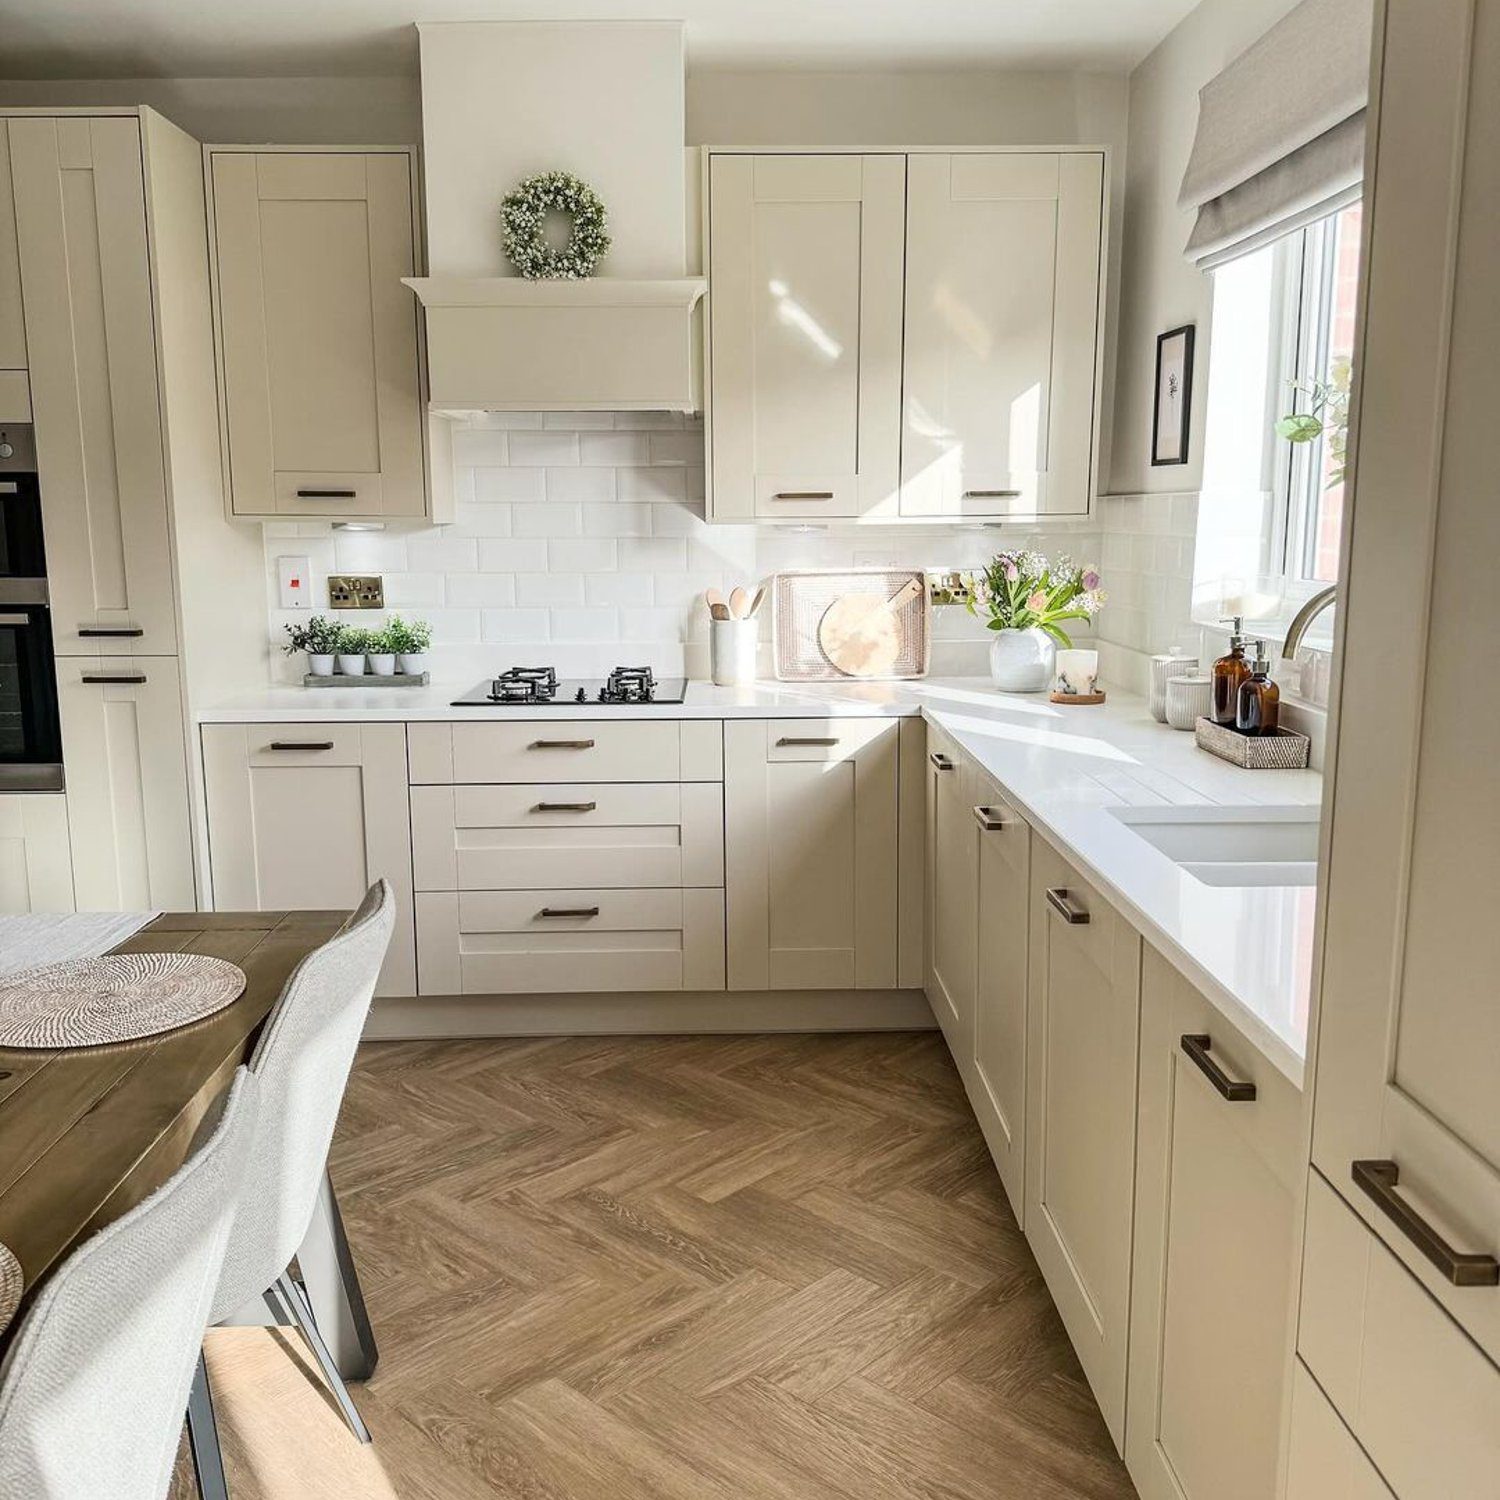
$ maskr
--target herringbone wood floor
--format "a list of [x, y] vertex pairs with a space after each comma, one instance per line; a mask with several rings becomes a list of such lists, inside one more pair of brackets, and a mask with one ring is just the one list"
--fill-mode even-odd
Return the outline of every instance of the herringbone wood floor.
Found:
[[332, 1162], [383, 1356], [374, 1379], [355, 1390], [376, 1442], [361, 1451], [338, 1424], [310, 1371], [277, 1333], [229, 1329], [210, 1336], [210, 1365], [236, 1500], [494, 1500], [911, 1500], [1129, 1496], [1133, 1493], [996, 1177], [941, 1041], [935, 1033], [568, 1040], [367, 1045], [350, 1086]]

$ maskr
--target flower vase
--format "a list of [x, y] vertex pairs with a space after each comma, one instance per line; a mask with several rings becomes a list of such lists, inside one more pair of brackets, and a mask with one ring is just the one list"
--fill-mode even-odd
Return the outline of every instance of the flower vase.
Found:
[[1052, 682], [1056, 648], [1054, 639], [1040, 627], [1033, 626], [1024, 629], [1006, 628], [994, 633], [990, 648], [990, 669], [993, 682], [998, 690], [1008, 692], [1036, 692], [1046, 690]]

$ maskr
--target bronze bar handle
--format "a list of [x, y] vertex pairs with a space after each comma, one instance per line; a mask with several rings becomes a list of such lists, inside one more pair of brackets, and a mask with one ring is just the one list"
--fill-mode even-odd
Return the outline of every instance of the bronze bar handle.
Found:
[[1045, 893], [1047, 902], [1064, 921], [1071, 925], [1079, 925], [1088, 924], [1091, 919], [1088, 910], [1075, 902], [1066, 888], [1048, 888]]
[[272, 741], [268, 747], [273, 751], [332, 751], [336, 746], [333, 741]]
[[1255, 1083], [1231, 1078], [1219, 1065], [1211, 1053], [1211, 1037], [1207, 1034], [1183, 1034], [1180, 1039], [1181, 1049], [1208, 1079], [1219, 1094], [1229, 1102], [1252, 1102], [1258, 1097]]
[[987, 832], [996, 831], [1003, 831], [1008, 825], [1007, 821], [998, 816], [992, 808], [981, 806], [975, 806], [972, 810], [975, 818], [982, 830]]
[[532, 742], [528, 748], [537, 750], [556, 749], [584, 750], [594, 748], [596, 743], [593, 738], [583, 740], [539, 740]]
[[597, 917], [600, 913], [600, 907], [596, 905], [591, 907], [569, 908], [555, 908], [545, 907], [537, 914], [542, 918], [584, 918]]
[[357, 499], [357, 491], [353, 489], [323, 488], [299, 488], [296, 492], [297, 498], [308, 499]]
[[79, 626], [76, 633], [81, 638], [141, 638], [144, 634], [143, 628], [131, 626], [110, 627], [106, 626]]
[[566, 812], [587, 813], [597, 810], [597, 801], [588, 801], [586, 802], [541, 802], [536, 805], [535, 811], [543, 813], [550, 812]]
[[1394, 1160], [1358, 1160], [1352, 1163], [1352, 1179], [1449, 1283], [1457, 1287], [1494, 1287], [1500, 1284], [1500, 1261], [1490, 1254], [1460, 1252], [1453, 1249], [1430, 1224], [1397, 1194], [1399, 1168]]
[[829, 747], [836, 746], [839, 742], [837, 737], [790, 737], [784, 736], [777, 739], [777, 747], [807, 747], [812, 746]]
[[125, 674], [83, 673], [80, 677], [81, 683], [95, 685], [142, 685], [148, 681], [144, 673]]
[[823, 491], [815, 492], [809, 491], [801, 492], [778, 492], [773, 494], [771, 498], [777, 501], [830, 501], [835, 498], [833, 492]]
[[947, 755], [940, 752], [929, 752], [929, 759], [932, 765], [941, 773], [955, 769], [954, 762]]
[[964, 491], [963, 498], [968, 499], [1001, 498], [1015, 498], [1020, 496], [1022, 492], [1016, 489], [975, 489]]

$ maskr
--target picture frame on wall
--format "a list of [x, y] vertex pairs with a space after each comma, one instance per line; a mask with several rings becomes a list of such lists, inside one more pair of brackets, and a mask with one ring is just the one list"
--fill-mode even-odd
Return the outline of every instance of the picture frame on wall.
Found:
[[1151, 459], [1152, 466], [1180, 465], [1188, 462], [1189, 452], [1195, 325], [1185, 325], [1160, 334], [1156, 343], [1155, 386]]

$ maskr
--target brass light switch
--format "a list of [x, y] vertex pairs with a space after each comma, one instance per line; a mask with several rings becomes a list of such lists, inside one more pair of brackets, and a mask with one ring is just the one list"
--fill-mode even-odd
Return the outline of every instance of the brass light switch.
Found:
[[331, 609], [384, 609], [383, 579], [381, 575], [328, 575], [329, 605]]

